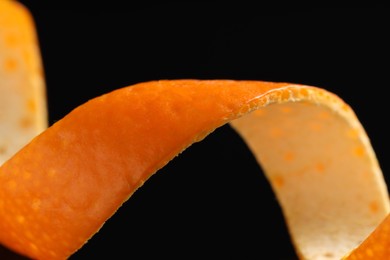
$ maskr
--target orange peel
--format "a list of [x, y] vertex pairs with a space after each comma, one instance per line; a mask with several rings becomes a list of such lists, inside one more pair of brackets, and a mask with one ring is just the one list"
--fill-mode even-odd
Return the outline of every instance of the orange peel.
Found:
[[352, 260], [365, 259], [389, 259], [390, 255], [390, 216], [389, 214], [383, 222], [379, 225], [369, 237], [365, 239], [363, 243], [349, 254], [344, 259]]
[[2, 0], [0, 4], [0, 114], [0, 164], [1, 164], [39, 133], [46, 129], [48, 124], [47, 121], [45, 84], [43, 74], [42, 64], [34, 22], [28, 10], [17, 2]]
[[[25, 92], [37, 99], [40, 107], [31, 118], [38, 130], [26, 137], [15, 153], [9, 154], [0, 167], [0, 243], [14, 251], [33, 259], [67, 259], [84, 245], [144, 182], [193, 143], [200, 141], [220, 126], [230, 124], [245, 141], [264, 171], [280, 203], [295, 249], [301, 259], [389, 259], [390, 206], [387, 188], [378, 162], [366, 132], [352, 109], [338, 96], [321, 88], [296, 84], [257, 81], [213, 80], [165, 80], [146, 82], [118, 89], [90, 100], [76, 108], [63, 118], [45, 130], [45, 111], [43, 101], [43, 86], [36, 43], [27, 44], [34, 55], [34, 66], [26, 65], [26, 73], [18, 71], [19, 78], [37, 85], [22, 87], [23, 83], [13, 84], [23, 99], [16, 109], [27, 110]], [[5, 29], [19, 24], [24, 35], [34, 43], [33, 24], [27, 10], [12, 1], [0, 1], [0, 37], [8, 37]], [[1, 83], [2, 99], [13, 95]], [[0, 125], [6, 124], [12, 117], [6, 117]], [[0, 70], [7, 78], [11, 75]], [[0, 61], [4, 63], [4, 57], [0, 55]], [[3, 131], [2, 136], [9, 134]]]
[[153, 174], [193, 143], [201, 140], [218, 127], [230, 123], [243, 138], [261, 165], [275, 192], [282, 208], [294, 244], [299, 255], [305, 259], [319, 259], [323, 257], [339, 259], [351, 251], [375, 229], [389, 212], [389, 201], [386, 186], [373, 150], [367, 136], [352, 109], [335, 95], [320, 88], [293, 84], [252, 81], [214, 80], [163, 80], [141, 83], [116, 90], [91, 100], [75, 109], [35, 138], [5, 163], [0, 168], [0, 241], [13, 250], [36, 259], [65, 259], [83, 246], [133, 193]]

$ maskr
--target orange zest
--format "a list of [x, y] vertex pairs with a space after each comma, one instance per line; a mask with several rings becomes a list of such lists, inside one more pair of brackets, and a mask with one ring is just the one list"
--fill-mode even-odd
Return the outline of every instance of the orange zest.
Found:
[[[37, 126], [35, 134], [28, 134], [23, 144], [8, 156], [0, 166], [0, 243], [18, 253], [33, 259], [67, 259], [84, 245], [124, 203], [155, 173], [191, 145], [202, 140], [219, 127], [228, 123], [242, 137], [263, 169], [281, 206], [297, 254], [303, 259], [388, 259], [390, 255], [390, 204], [387, 187], [374, 151], [367, 135], [354, 112], [341, 98], [321, 88], [296, 84], [253, 81], [183, 79], [145, 82], [118, 89], [90, 100], [76, 108], [47, 129], [42, 122], [45, 118], [42, 87], [44, 83], [23, 88], [21, 83], [8, 87], [0, 86], [3, 95], [9, 95], [7, 88], [20, 89], [16, 93], [36, 93], [20, 103], [20, 111], [35, 111], [30, 121]], [[27, 11], [16, 2], [2, 0], [0, 4], [0, 36], [9, 46], [11, 54], [19, 40], [8, 36], [7, 29], [17, 26], [32, 40], [33, 25]], [[22, 60], [0, 57], [0, 61], [4, 66], [0, 72], [8, 77], [16, 71], [21, 79], [32, 77], [42, 79], [37, 58], [24, 75], [18, 70]], [[36, 42], [27, 52], [37, 56]], [[7, 124], [11, 117], [0, 120], [0, 126]], [[0, 107], [0, 113], [9, 108]]]

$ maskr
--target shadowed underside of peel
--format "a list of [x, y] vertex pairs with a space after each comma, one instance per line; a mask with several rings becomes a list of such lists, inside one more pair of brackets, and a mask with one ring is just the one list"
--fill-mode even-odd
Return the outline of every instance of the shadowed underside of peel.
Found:
[[231, 123], [247, 144], [261, 165], [278, 198], [291, 234], [292, 240], [300, 256], [306, 259], [339, 259], [358, 246], [390, 212], [387, 191], [380, 168], [365, 132], [351, 108], [335, 95], [319, 88], [300, 85], [254, 81], [210, 80], [163, 80], [138, 84], [117, 90], [91, 100], [75, 109], [28, 144], [0, 168], [0, 242], [16, 251], [33, 258], [42, 259], [65, 259], [80, 248], [148, 178], [193, 143], [201, 140], [221, 125]]

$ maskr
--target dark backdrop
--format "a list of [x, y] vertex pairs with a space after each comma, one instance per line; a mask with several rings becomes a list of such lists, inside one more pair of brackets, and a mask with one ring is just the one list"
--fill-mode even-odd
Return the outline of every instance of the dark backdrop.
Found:
[[[267, 7], [244, 4], [167, 2], [163, 4], [133, 4], [126, 7], [108, 3], [88, 6], [38, 6], [38, 1], [21, 1], [30, 9], [36, 22], [46, 76], [50, 124], [60, 119], [77, 106], [92, 98], [117, 88], [148, 80], [189, 78], [206, 79], [241, 79], [292, 82], [322, 87], [337, 94], [352, 106], [367, 131], [384, 172], [388, 172], [390, 166], [385, 156], [389, 129], [387, 122], [389, 51], [389, 12], [381, 8], [313, 8]], [[203, 141], [192, 146], [152, 177], [106, 224], [72, 259], [94, 259], [108, 254], [113, 259], [190, 258], [207, 259], [296, 259], [279, 207], [267, 181], [246, 147], [228, 125], [217, 130]], [[3, 252], [11, 259], [23, 259], [9, 253]]]

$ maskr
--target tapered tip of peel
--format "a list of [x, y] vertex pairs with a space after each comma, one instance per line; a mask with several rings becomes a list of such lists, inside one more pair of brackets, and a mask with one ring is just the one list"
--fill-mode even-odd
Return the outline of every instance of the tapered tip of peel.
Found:
[[18, 151], [34, 137], [47, 128], [46, 93], [42, 63], [33, 19], [27, 9], [17, 1], [1, 0], [0, 5], [0, 116], [0, 165]]

